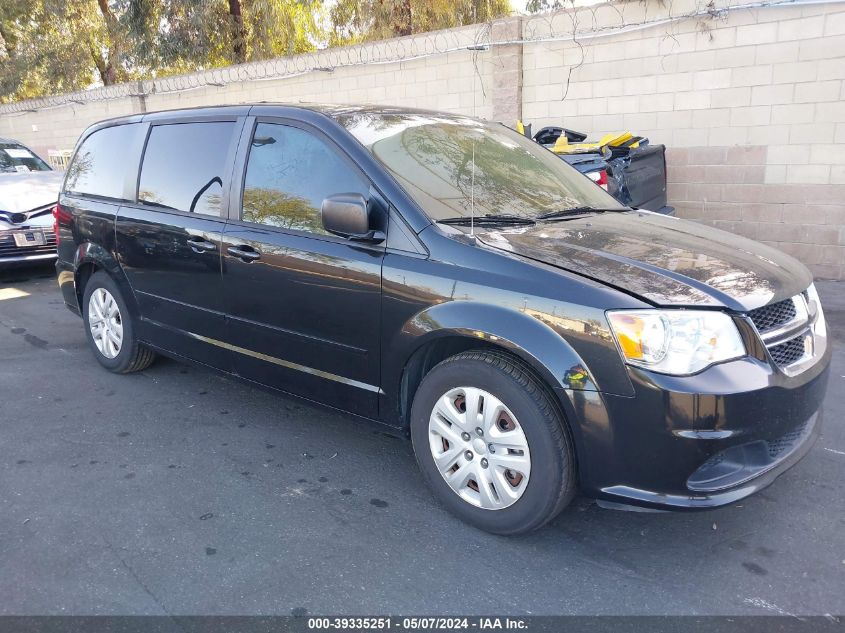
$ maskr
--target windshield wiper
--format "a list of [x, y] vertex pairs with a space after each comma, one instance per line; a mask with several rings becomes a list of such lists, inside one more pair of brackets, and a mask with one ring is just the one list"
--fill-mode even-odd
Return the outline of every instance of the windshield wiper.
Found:
[[599, 208], [588, 206], [579, 206], [570, 208], [557, 210], [541, 214], [535, 217], [539, 220], [555, 219], [579, 216], [592, 213], [616, 212], [628, 210], [625, 208]]
[[487, 214], [473, 217], [469, 216], [459, 216], [436, 220], [438, 223], [458, 225], [472, 225], [470, 224], [483, 225], [511, 224], [514, 225], [531, 225], [535, 224], [535, 220], [531, 218], [505, 214]]

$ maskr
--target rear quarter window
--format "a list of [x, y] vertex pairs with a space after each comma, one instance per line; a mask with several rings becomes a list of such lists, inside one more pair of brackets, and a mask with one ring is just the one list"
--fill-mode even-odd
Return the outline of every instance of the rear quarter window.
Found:
[[217, 216], [222, 215], [222, 202], [228, 153], [233, 138], [235, 122], [193, 122], [156, 125], [151, 128], [142, 164], [138, 194], [138, 201], [152, 206], [199, 214]]
[[124, 199], [126, 157], [133, 144], [138, 124], [125, 124], [105, 128], [95, 131], [82, 142], [68, 168], [64, 189], [67, 193], [87, 195], [120, 200]]

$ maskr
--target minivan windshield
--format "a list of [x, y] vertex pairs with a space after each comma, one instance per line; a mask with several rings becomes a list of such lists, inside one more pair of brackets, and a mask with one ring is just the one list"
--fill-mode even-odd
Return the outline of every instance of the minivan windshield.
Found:
[[499, 124], [489, 123], [467, 117], [423, 113], [357, 112], [336, 114], [336, 119], [383, 164], [428, 215], [434, 221], [463, 216], [511, 216], [531, 218], [572, 209], [595, 208], [605, 210], [627, 209], [593, 182], [558, 157], [535, 142]]
[[16, 143], [0, 142], [0, 173], [28, 172], [33, 171], [50, 171], [51, 169], [48, 164], [25, 147]]

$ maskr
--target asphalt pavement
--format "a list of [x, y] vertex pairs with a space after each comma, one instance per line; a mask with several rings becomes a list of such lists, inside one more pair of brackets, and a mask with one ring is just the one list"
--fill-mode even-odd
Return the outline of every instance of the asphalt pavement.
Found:
[[548, 527], [516, 539], [487, 535], [453, 518], [431, 496], [418, 473], [409, 443], [336, 413], [302, 404], [166, 358], [139, 374], [118, 377], [100, 368], [87, 347], [81, 320], [64, 307], [50, 266], [0, 272], [0, 614], [779, 614], [845, 614], [845, 283], [819, 282], [835, 350], [822, 436], [806, 458], [762, 493], [727, 508], [699, 513], [637, 513], [603, 509], [581, 497]]

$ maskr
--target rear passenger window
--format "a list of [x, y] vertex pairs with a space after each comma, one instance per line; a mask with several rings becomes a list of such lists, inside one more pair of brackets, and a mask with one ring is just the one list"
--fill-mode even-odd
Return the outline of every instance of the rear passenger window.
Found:
[[124, 198], [124, 186], [126, 179], [126, 153], [131, 149], [138, 124], [125, 124], [101, 129], [92, 133], [81, 144], [67, 170], [65, 189], [69, 193], [90, 195], [120, 200]]
[[142, 164], [138, 194], [139, 202], [164, 208], [215, 216], [222, 216], [222, 198], [226, 177], [224, 173], [235, 124], [231, 122], [203, 122], [193, 123], [158, 125], [151, 128]]
[[314, 134], [295, 127], [279, 124], [259, 123], [256, 128], [250, 149], [243, 195], [243, 220], [267, 225], [325, 235], [330, 235], [322, 226], [320, 211], [323, 199], [334, 194], [355, 192], [368, 196], [369, 186], [366, 180], [328, 144]]

